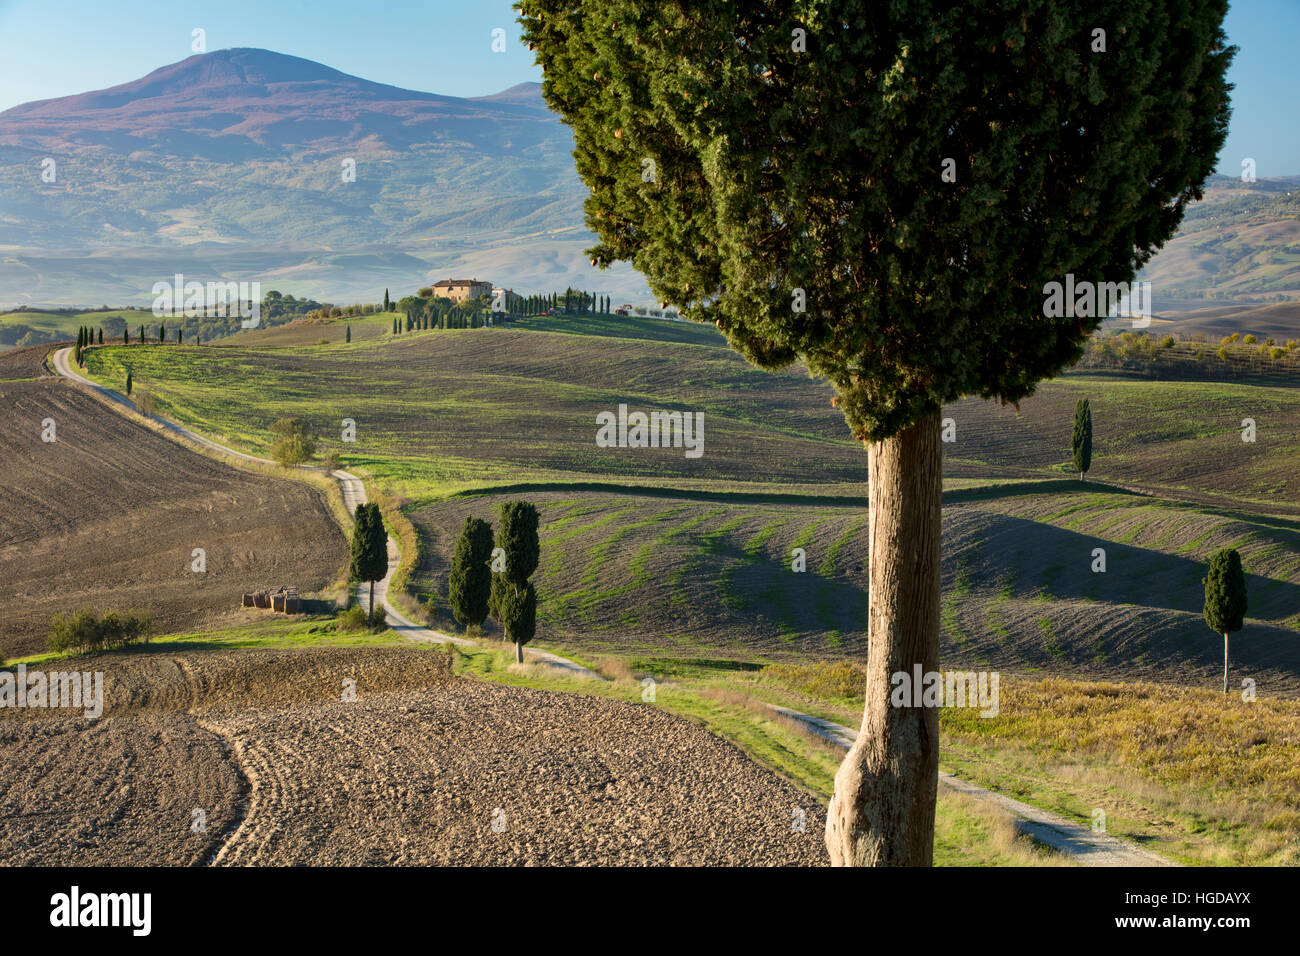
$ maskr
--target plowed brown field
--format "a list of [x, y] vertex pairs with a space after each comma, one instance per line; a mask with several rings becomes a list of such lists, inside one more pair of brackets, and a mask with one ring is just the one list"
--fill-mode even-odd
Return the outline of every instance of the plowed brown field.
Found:
[[[105, 676], [104, 716], [95, 722], [68, 711], [0, 710], [0, 761], [22, 771], [0, 779], [0, 859], [13, 863], [286, 865], [291, 864], [815, 864], [825, 862], [823, 812], [818, 802], [703, 728], [647, 705], [489, 684], [451, 676], [442, 651], [422, 648], [315, 648], [287, 651], [169, 653], [162, 648], [62, 662], [59, 669], [102, 670]], [[806, 832], [793, 832], [793, 808], [806, 811]], [[344, 679], [356, 680], [355, 701], [343, 701]], [[195, 831], [193, 809], [205, 810], [205, 828]]]
[[[265, 584], [289, 584], [311, 594], [332, 584], [347, 560], [347, 543], [319, 492], [297, 481], [241, 471], [192, 452], [151, 429], [112, 410], [74, 386], [47, 377], [32, 381], [0, 381], [0, 632], [0, 657], [44, 650], [53, 614], [91, 606], [100, 611], [146, 609], [153, 614], [157, 634], [238, 621], [253, 613], [238, 610], [242, 593]], [[13, 371], [40, 374], [40, 359], [33, 353], [12, 358]], [[191, 571], [195, 548], [206, 551], [206, 572]], [[56, 441], [43, 441], [46, 420], [53, 421]]]

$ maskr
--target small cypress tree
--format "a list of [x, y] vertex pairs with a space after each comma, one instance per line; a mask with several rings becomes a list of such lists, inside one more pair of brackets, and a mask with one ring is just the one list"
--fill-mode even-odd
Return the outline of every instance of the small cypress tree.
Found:
[[529, 579], [539, 563], [538, 513], [534, 505], [526, 501], [503, 503], [500, 510], [500, 528], [497, 545], [505, 552], [505, 570], [497, 575], [500, 580], [493, 596], [494, 612], [503, 626], [507, 638], [515, 643], [517, 663], [523, 661], [522, 648], [533, 636], [535, 624], [536, 596]]
[[99, 329], [98, 338], [98, 344], [103, 346], [103, 338], [104, 334], [102, 325]]
[[139, 327], [139, 332], [138, 339], [141, 344], [145, 344], [146, 340], [145, 335], [145, 327], [142, 322]]
[[1084, 475], [1090, 467], [1092, 448], [1092, 419], [1088, 399], [1079, 399], [1076, 404], [1072, 437], [1072, 451], [1075, 470], [1079, 472], [1080, 480], [1084, 481]]
[[522, 647], [531, 640], [535, 633], [536, 609], [536, 597], [535, 586], [528, 582], [518, 589], [507, 585], [501, 589], [499, 600], [498, 614], [508, 639], [514, 642], [517, 662], [523, 662]]
[[491, 571], [488, 563], [491, 557], [493, 542], [491, 526], [483, 519], [468, 517], [456, 545], [449, 577], [449, 603], [456, 620], [465, 627], [481, 625], [487, 616], [491, 585]]
[[158, 341], [161, 343], [165, 342], [165, 322], [160, 322], [159, 332], [159, 336]]
[[125, 392], [128, 397], [131, 395], [133, 384], [132, 372], [128, 370], [125, 385]]
[[123, 335], [123, 344], [128, 345], [130, 341], [129, 336], [129, 327], [124, 326]]
[[351, 332], [350, 325], [345, 328], [345, 343], [351, 343]]
[[386, 287], [384, 295], [384, 311], [386, 312], [390, 310], [391, 303], [389, 295], [389, 291]]
[[179, 345], [183, 343], [183, 329], [178, 327], [177, 332], [177, 344]]
[[1207, 625], [1224, 638], [1224, 660], [1223, 693], [1228, 694], [1229, 668], [1229, 634], [1242, 629], [1247, 608], [1247, 597], [1244, 573], [1239, 553], [1234, 549], [1223, 548], [1217, 551], [1211, 558], [1208, 576], [1204, 580], [1205, 592], [1204, 617]]

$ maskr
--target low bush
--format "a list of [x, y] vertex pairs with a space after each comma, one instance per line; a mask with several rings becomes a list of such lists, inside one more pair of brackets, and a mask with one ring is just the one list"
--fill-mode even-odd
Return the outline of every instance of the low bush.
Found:
[[93, 609], [87, 608], [68, 616], [57, 614], [53, 618], [49, 644], [50, 649], [57, 652], [74, 651], [91, 652], [114, 649], [127, 646], [138, 641], [147, 641], [152, 629], [152, 623], [148, 614], [135, 612], [122, 615], [115, 611], [110, 611], [101, 618]]
[[419, 606], [420, 613], [426, 625], [433, 626], [435, 623], [437, 615], [437, 603], [435, 595], [425, 594]]
[[386, 617], [383, 608], [376, 608], [372, 617], [368, 617], [364, 608], [357, 604], [353, 604], [344, 610], [340, 611], [336, 618], [336, 630], [343, 632], [355, 632], [365, 630], [373, 632], [381, 630], [386, 624]]

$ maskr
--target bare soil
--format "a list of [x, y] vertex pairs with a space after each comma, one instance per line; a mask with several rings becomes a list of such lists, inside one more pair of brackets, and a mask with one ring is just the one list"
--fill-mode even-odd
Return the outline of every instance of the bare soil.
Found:
[[[89, 606], [101, 611], [149, 610], [159, 633], [206, 628], [245, 620], [256, 612], [239, 610], [242, 592], [270, 584], [295, 585], [307, 595], [333, 585], [347, 559], [347, 542], [318, 491], [299, 482], [238, 470], [185, 449], [157, 432], [110, 409], [76, 387], [50, 378], [0, 383], [0, 507], [0, 655], [11, 656], [44, 650], [53, 614]], [[191, 571], [195, 547], [206, 551], [206, 572]], [[53, 420], [56, 442], [42, 440], [45, 420]], [[31, 349], [24, 364], [39, 371]]]
[[[811, 865], [824, 863], [824, 812], [816, 799], [753, 762], [732, 744], [652, 706], [503, 686], [451, 677], [443, 651], [423, 648], [313, 648], [288, 651], [168, 652], [159, 647], [149, 651], [104, 655], [61, 666], [103, 670], [106, 682], [104, 716], [97, 722], [55, 711], [0, 711], [0, 756], [6, 767], [24, 769], [0, 779], [0, 858], [12, 863], [89, 864], [364, 865], [368, 864], [731, 865]], [[806, 832], [794, 832], [791, 813], [796, 806], [807, 812]], [[194, 807], [206, 810], [205, 833], [192, 829]], [[343, 680], [356, 680], [355, 701], [343, 701]]]

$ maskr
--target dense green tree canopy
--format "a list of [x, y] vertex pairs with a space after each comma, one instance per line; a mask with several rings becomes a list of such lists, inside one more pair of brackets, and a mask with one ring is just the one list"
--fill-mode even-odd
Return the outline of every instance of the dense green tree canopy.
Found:
[[369, 582], [381, 580], [387, 572], [387, 534], [379, 507], [374, 503], [359, 503], [355, 511], [353, 532], [350, 551], [350, 574], [355, 580]]
[[1204, 618], [1208, 626], [1218, 634], [1226, 634], [1242, 630], [1248, 605], [1244, 572], [1239, 553], [1234, 549], [1225, 548], [1215, 552], [1211, 559], [1208, 576], [1205, 580]]
[[539, 516], [535, 506], [527, 501], [504, 502], [500, 507], [500, 518], [499, 545], [505, 552], [506, 564], [504, 576], [517, 589], [522, 588], [536, 569], [540, 558], [539, 529]]
[[481, 625], [487, 617], [491, 585], [491, 571], [488, 564], [493, 548], [492, 527], [483, 519], [468, 517], [455, 547], [449, 578], [449, 602], [456, 620], [463, 625]]
[[[990, 0], [957, 4], [910, 0], [520, 0], [521, 24], [545, 71], [544, 96], [574, 129], [578, 170], [588, 185], [587, 222], [600, 239], [590, 254], [601, 264], [630, 259], [656, 294], [693, 319], [715, 322], [735, 348], [756, 364], [774, 368], [804, 357], [813, 373], [830, 379], [855, 437], [873, 441], [892, 436], [947, 401], [972, 393], [1016, 402], [1075, 359], [1099, 318], [1044, 317], [1044, 286], [1068, 273], [1093, 282], [1127, 282], [1174, 230], [1215, 164], [1229, 117], [1227, 69], [1232, 53], [1220, 28], [1228, 0]], [[941, 177], [948, 158], [955, 182]]]

